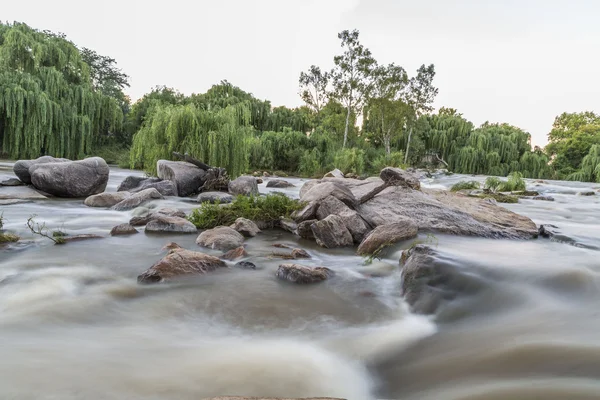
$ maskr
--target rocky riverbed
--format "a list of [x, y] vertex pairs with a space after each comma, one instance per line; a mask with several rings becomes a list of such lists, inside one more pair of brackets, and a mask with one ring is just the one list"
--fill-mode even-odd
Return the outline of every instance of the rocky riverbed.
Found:
[[[496, 398], [593, 399], [600, 393], [597, 368], [600, 356], [594, 305], [600, 302], [597, 252], [600, 247], [599, 215], [600, 197], [578, 195], [597, 190], [593, 184], [528, 181], [528, 188], [556, 199], [552, 202], [523, 199], [518, 204], [497, 205], [466, 197], [451, 197], [443, 190], [462, 179], [483, 181], [486, 177], [421, 176], [419, 192], [396, 184], [361, 205], [360, 198], [384, 181], [329, 178], [321, 182], [284, 178], [292, 187], [266, 177], [254, 188], [239, 187], [236, 191], [280, 192], [298, 198], [324, 182], [348, 188], [354, 200], [334, 195], [322, 187], [312, 195], [321, 197], [311, 217], [315, 222], [341, 220], [336, 226], [349, 236], [349, 247], [326, 246], [281, 229], [232, 228], [224, 247], [205, 237], [198, 245], [199, 232], [186, 233], [177, 211], [187, 214], [199, 205], [195, 197], [175, 197], [190, 186], [141, 182], [144, 174], [111, 168], [105, 191], [114, 194], [129, 175], [139, 176], [133, 195], [107, 195], [100, 207], [85, 206], [84, 199], [45, 198], [29, 187], [0, 187], [5, 229], [23, 237], [18, 243], [5, 245], [0, 252], [0, 320], [1, 357], [11, 363], [0, 363], [0, 395], [9, 398], [195, 399], [231, 395], [296, 398], [325, 396], [352, 399], [491, 399]], [[412, 233], [405, 238], [399, 232], [388, 251], [372, 261], [356, 254], [357, 246], [380, 227], [403, 222], [405, 217], [415, 224]], [[47, 239], [31, 236], [24, 222], [34, 213], [38, 221], [71, 234], [95, 234], [104, 238], [57, 246]], [[114, 227], [154, 214], [154, 232], [134, 225], [139, 234], [109, 235]], [[171, 260], [186, 260], [178, 265], [199, 272], [174, 280], [160, 274]], [[0, 182], [12, 177], [12, 163], [0, 163]], [[147, 190], [153, 190], [139, 203], [128, 199]], [[548, 236], [533, 239], [542, 224]], [[362, 248], [377, 247], [373, 236]], [[295, 248], [306, 252], [300, 257], [291, 256]], [[302, 218], [294, 220], [296, 233]], [[221, 257], [231, 249], [230, 260]], [[114, 206], [128, 200], [127, 206]]]

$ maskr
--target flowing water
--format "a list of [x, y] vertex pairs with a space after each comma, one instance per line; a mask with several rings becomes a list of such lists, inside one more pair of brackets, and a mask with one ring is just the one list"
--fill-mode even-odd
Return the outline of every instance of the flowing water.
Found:
[[[528, 183], [527, 187], [555, 197], [555, 202], [524, 200], [506, 207], [532, 218], [538, 224], [554, 224], [569, 243], [540, 239], [525, 241], [503, 241], [441, 235], [420, 238], [436, 249], [439, 261], [456, 270], [466, 290], [441, 304], [434, 316], [413, 315], [401, 297], [399, 258], [405, 242], [368, 266], [349, 249], [325, 250], [285, 232], [274, 229], [246, 241], [249, 259], [259, 267], [254, 272], [234, 268], [178, 283], [139, 287], [135, 278], [165, 254], [161, 249], [170, 240], [194, 250], [196, 235], [137, 235], [76, 242], [60, 246], [29, 234], [24, 222], [34, 213], [37, 221], [69, 232], [107, 234], [113, 226], [128, 221], [135, 212], [120, 212], [85, 207], [81, 200], [48, 199], [1, 206], [7, 229], [23, 236], [22, 242], [0, 250], [0, 399], [198, 399], [220, 395], [309, 397], [328, 396], [362, 400], [375, 399], [600, 399], [600, 287], [600, 196], [578, 196], [595, 185], [569, 182]], [[323, 265], [336, 270], [336, 277], [320, 285], [296, 286], [275, 280], [274, 272], [281, 261], [272, 256], [274, 242], [305, 248], [314, 256], [306, 265]], [[181, 198], [152, 202], [147, 207], [174, 206], [189, 211], [198, 205]], [[446, 188], [464, 177], [446, 176], [422, 182], [427, 187]], [[131, 171], [112, 169], [108, 190], [112, 192]], [[11, 163], [0, 163], [0, 181], [11, 176]], [[297, 197], [302, 180], [290, 179], [297, 187], [281, 191]]]

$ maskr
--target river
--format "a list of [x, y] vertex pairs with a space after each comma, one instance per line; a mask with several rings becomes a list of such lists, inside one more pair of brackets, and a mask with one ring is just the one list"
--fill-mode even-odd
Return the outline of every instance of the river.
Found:
[[[85, 207], [82, 200], [47, 199], [1, 206], [6, 229], [22, 236], [22, 242], [0, 249], [0, 398], [19, 400], [129, 399], [194, 400], [220, 395], [292, 397], [329, 396], [354, 400], [389, 399], [417, 400], [600, 399], [600, 278], [600, 196], [581, 196], [577, 193], [598, 188], [593, 184], [551, 181], [543, 183], [528, 181], [528, 188], [555, 197], [555, 202], [525, 200], [505, 206], [542, 224], [554, 224], [572, 244], [542, 239], [523, 241], [493, 240], [441, 235], [419, 237], [436, 250], [440, 261], [457, 270], [464, 283], [465, 292], [443, 302], [432, 316], [413, 314], [401, 296], [399, 256], [413, 241], [396, 246], [384, 258], [369, 265], [351, 249], [327, 250], [280, 230], [271, 230], [246, 241], [249, 260], [257, 265], [255, 272], [233, 268], [177, 283], [139, 286], [135, 278], [166, 253], [160, 249], [171, 240], [186, 248], [199, 250], [194, 235], [134, 235], [127, 237], [108, 237], [111, 227], [128, 221], [138, 211], [120, 212]], [[274, 242], [305, 248], [314, 257], [305, 264], [326, 266], [336, 271], [336, 277], [320, 285], [296, 286], [278, 281], [274, 274], [281, 261], [271, 256]], [[24, 223], [31, 214], [50, 227], [73, 233], [98, 233], [107, 238], [57, 245], [29, 233]], [[423, 180], [423, 187], [447, 188], [461, 179], [485, 179], [455, 175]], [[145, 206], [174, 206], [188, 212], [199, 204], [171, 197]], [[142, 173], [112, 168], [107, 190], [112, 192], [127, 175]], [[12, 176], [11, 163], [0, 163], [0, 181]], [[288, 179], [297, 186], [284, 192], [297, 198], [302, 179]]]

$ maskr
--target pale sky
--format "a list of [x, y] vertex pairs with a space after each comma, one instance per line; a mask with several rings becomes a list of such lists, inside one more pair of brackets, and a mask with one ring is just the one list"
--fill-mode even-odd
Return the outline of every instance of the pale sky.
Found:
[[0, 20], [24, 22], [35, 28], [64, 33], [75, 43], [116, 59], [119, 65], [131, 78], [130, 97], [137, 99], [156, 85], [167, 85], [187, 94], [206, 91], [211, 85], [225, 79], [260, 98], [271, 100], [273, 105], [297, 106], [302, 104], [298, 94], [298, 74], [313, 64], [329, 69], [334, 55], [340, 52], [337, 32], [346, 29], [360, 29], [362, 44], [371, 49], [378, 62], [401, 64], [412, 74], [421, 64], [435, 63], [437, 74], [434, 84], [440, 89], [435, 105], [456, 108], [477, 125], [486, 121], [510, 123], [531, 132], [534, 144], [544, 145], [555, 116], [563, 112], [600, 111], [600, 23], [600, 0], [274, 0], [122, 1], [44, 0], [12, 1], [2, 0]]

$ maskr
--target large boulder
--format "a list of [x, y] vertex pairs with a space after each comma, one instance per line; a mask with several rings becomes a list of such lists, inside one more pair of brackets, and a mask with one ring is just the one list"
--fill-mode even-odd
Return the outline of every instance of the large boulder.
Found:
[[200, 246], [226, 251], [242, 246], [244, 238], [240, 233], [230, 227], [225, 226], [222, 226], [207, 230], [201, 233], [196, 240], [196, 243]]
[[360, 243], [364, 237], [370, 230], [364, 221], [356, 211], [352, 210], [345, 204], [334, 196], [329, 196], [320, 202], [316, 215], [319, 220], [322, 220], [326, 218], [330, 215], [337, 215], [342, 219], [344, 224], [351, 234], [355, 243]]
[[78, 161], [67, 161], [39, 163], [32, 165], [29, 169], [29, 173], [31, 177], [31, 182], [37, 189], [58, 197], [76, 198], [85, 197], [103, 192], [107, 186], [109, 175], [109, 168], [105, 161], [99, 157], [93, 157]]
[[360, 244], [357, 251], [359, 255], [370, 255], [375, 254], [383, 248], [389, 245], [405, 240], [413, 238], [418, 234], [418, 226], [411, 220], [407, 218], [402, 222], [397, 222], [379, 226], [369, 233]]
[[310, 219], [312, 220], [307, 220], [299, 223], [297, 226], [297, 232], [300, 237], [305, 239], [314, 240], [315, 238], [311, 226], [315, 223], [319, 221], [315, 219]]
[[159, 178], [150, 178], [143, 176], [127, 176], [119, 185], [117, 188], [117, 192], [126, 191], [130, 191], [138, 187], [141, 183], [145, 181], [156, 182], [163, 181]]
[[187, 219], [176, 216], [169, 216], [158, 213], [153, 215], [152, 219], [147, 224], [145, 228], [145, 232], [156, 233], [182, 233], [186, 234], [197, 233], [197, 227], [189, 221]]
[[133, 194], [122, 201], [113, 206], [112, 209], [118, 211], [124, 211], [133, 209], [150, 200], [155, 199], [162, 199], [163, 197], [156, 189], [150, 188], [137, 193]]
[[20, 160], [14, 163], [13, 167], [13, 171], [20, 181], [27, 184], [31, 184], [32, 183], [30, 174], [29, 169], [34, 165], [47, 163], [66, 162], [71, 161], [63, 158], [56, 158], [49, 156], [43, 156], [33, 160]]
[[233, 202], [233, 197], [231, 194], [223, 192], [203, 192], [198, 195], [197, 200], [198, 202], [202, 203], [206, 202], [215, 203], [225, 204]]
[[420, 182], [418, 178], [411, 174], [399, 168], [388, 167], [383, 169], [380, 173], [380, 178], [385, 182], [392, 185], [411, 188], [411, 189], [418, 190], [420, 189]]
[[305, 193], [301, 196], [300, 200], [307, 203], [319, 202], [329, 196], [333, 196], [344, 203], [352, 209], [357, 206], [357, 202], [356, 198], [350, 189], [346, 186], [337, 182], [328, 181], [320, 183], [313, 186]]
[[201, 275], [215, 270], [219, 268], [225, 268], [226, 264], [219, 258], [202, 253], [184, 249], [173, 243], [166, 246], [171, 249], [168, 255], [161, 259], [137, 278], [138, 282], [147, 284], [160, 282], [180, 277], [192, 275]]
[[331, 215], [320, 221], [313, 223], [311, 226], [312, 231], [316, 239], [317, 245], [327, 248], [332, 248], [350, 246], [353, 244], [353, 237], [345, 225], [341, 217], [336, 215]]
[[111, 207], [117, 204], [131, 196], [132, 193], [124, 191], [125, 192], [106, 192], [90, 196], [85, 199], [84, 204], [89, 207]]
[[250, 176], [241, 176], [231, 181], [230, 180], [228, 188], [230, 194], [235, 195], [244, 195], [248, 196], [253, 195], [258, 195], [258, 185], [255, 178]]
[[271, 188], [285, 188], [294, 187], [295, 185], [285, 180], [281, 179], [272, 179], [267, 182], [266, 187]]
[[278, 267], [276, 274], [277, 278], [298, 284], [307, 284], [320, 282], [327, 279], [333, 275], [333, 271], [324, 267], [311, 267], [295, 264], [283, 264]]
[[[154, 188], [160, 193], [164, 196], [177, 196], [178, 194], [177, 188], [174, 182], [169, 180], [162, 180], [159, 178], [147, 178], [142, 180], [135, 186], [128, 190], [133, 193], [139, 192], [146, 189]], [[125, 187], [129, 185], [123, 185], [125, 181], [121, 184]]]
[[197, 192], [199, 188], [203, 185], [206, 172], [195, 165], [184, 161], [175, 161], [159, 160], [157, 163], [157, 174], [160, 179], [172, 181], [175, 184], [177, 195], [181, 197], [185, 197]]
[[252, 221], [248, 219], [239, 217], [230, 227], [232, 228], [246, 237], [253, 237], [260, 233], [261, 231], [256, 224]]

